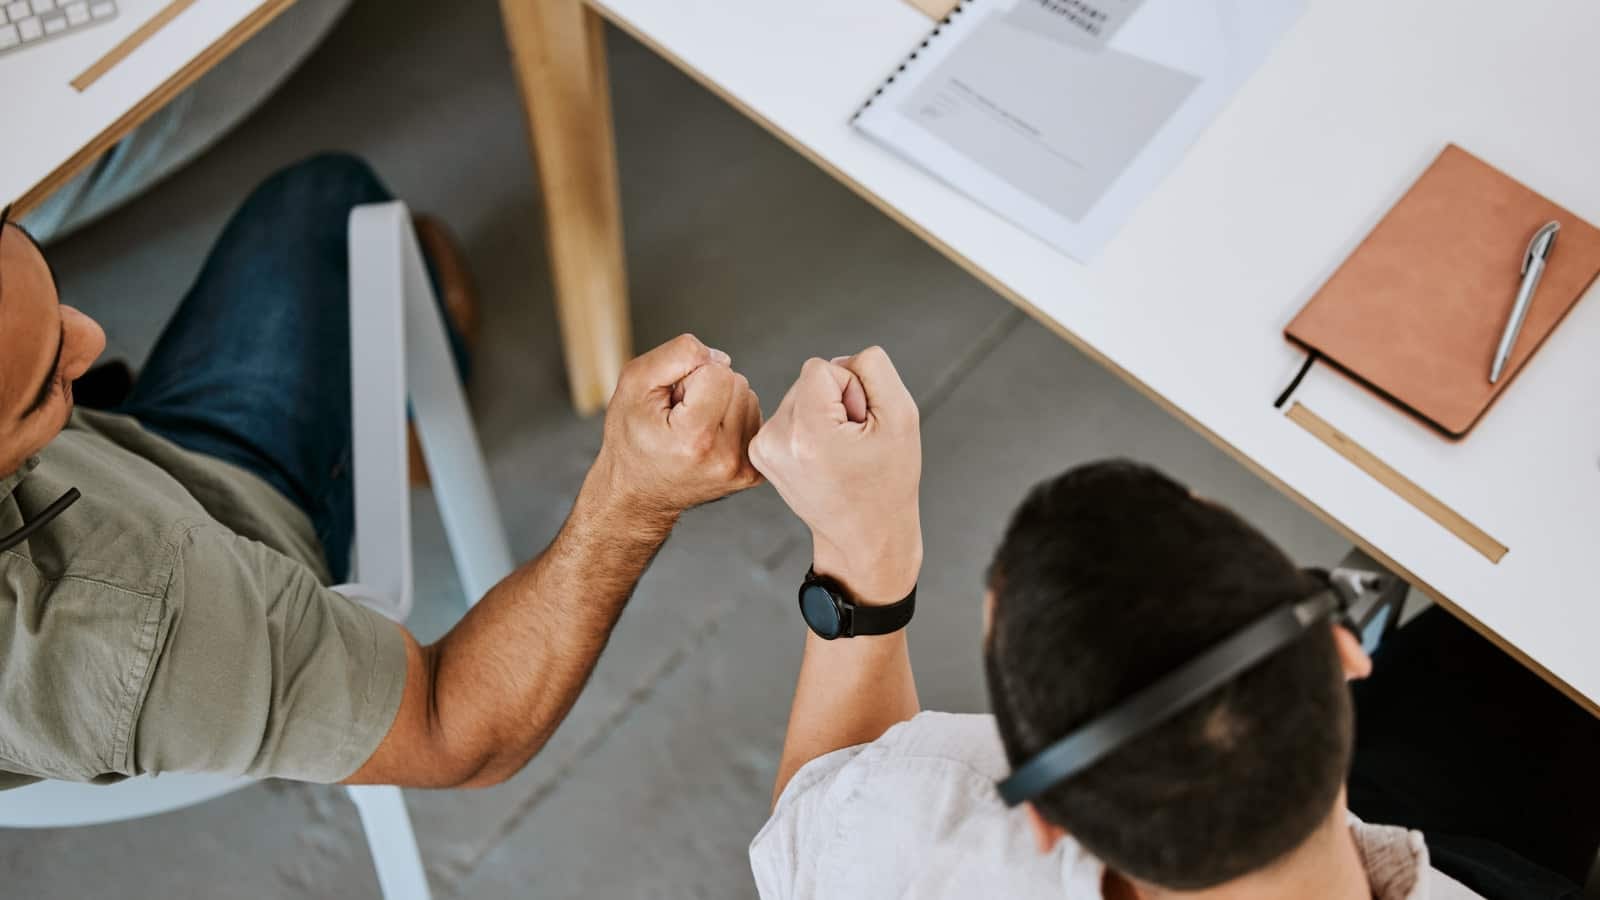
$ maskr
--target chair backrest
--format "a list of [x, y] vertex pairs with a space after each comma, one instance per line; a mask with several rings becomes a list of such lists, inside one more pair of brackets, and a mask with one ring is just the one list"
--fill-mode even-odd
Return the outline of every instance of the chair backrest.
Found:
[[[408, 395], [459, 576], [471, 603], [512, 570], [512, 559], [438, 309], [406, 207], [394, 202], [357, 207], [350, 217], [350, 278], [355, 504], [354, 582], [333, 588], [401, 623], [412, 607], [411, 525], [406, 445]], [[145, 817], [197, 804], [253, 783], [251, 779], [226, 776], [167, 774], [157, 778], [133, 778], [108, 786], [49, 781], [0, 793], [0, 827], [46, 828], [97, 824]]]
[[[456, 568], [470, 605], [513, 569], [513, 560], [437, 303], [406, 207], [398, 202], [360, 206], [351, 215], [352, 346], [355, 393], [356, 520], [359, 524], [401, 522], [405, 531], [386, 534], [383, 529], [356, 528], [355, 569], [359, 583], [376, 585], [381, 595], [401, 598], [403, 612], [409, 612], [411, 599], [410, 515], [406, 485], [405, 416], [407, 398], [427, 463], [434, 474], [433, 487]], [[370, 329], [378, 333], [369, 339], [361, 333]]]
[[410, 499], [407, 481], [406, 422], [406, 308], [412, 275], [408, 263], [422, 264], [403, 204], [393, 203], [357, 207], [350, 216], [350, 296], [355, 529], [351, 574], [354, 583], [335, 588], [400, 623], [408, 618], [413, 603]]

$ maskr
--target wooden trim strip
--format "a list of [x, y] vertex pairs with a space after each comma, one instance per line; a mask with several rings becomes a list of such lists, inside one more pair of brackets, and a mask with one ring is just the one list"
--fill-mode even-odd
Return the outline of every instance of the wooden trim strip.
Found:
[[196, 0], [172, 0], [156, 14], [71, 81], [71, 86], [81, 93], [97, 81], [107, 72], [130, 55], [158, 31], [169, 23], [182, 12], [193, 5]]
[[251, 13], [103, 131], [49, 175], [15, 201], [13, 213], [18, 217], [31, 209], [97, 159], [157, 110], [169, 102], [208, 70], [293, 4], [294, 0], [266, 0]]
[[1286, 415], [1291, 420], [1433, 520], [1471, 546], [1491, 562], [1497, 564], [1508, 551], [1507, 547], [1490, 536], [1453, 509], [1392, 468], [1365, 448], [1296, 401]]
[[961, 0], [904, 0], [910, 5], [927, 15], [930, 19], [938, 20], [951, 13]]

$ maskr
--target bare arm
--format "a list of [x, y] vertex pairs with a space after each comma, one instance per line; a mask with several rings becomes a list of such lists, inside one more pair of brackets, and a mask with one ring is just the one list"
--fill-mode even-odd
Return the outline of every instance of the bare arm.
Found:
[[577, 699], [640, 575], [671, 530], [672, 521], [637, 522], [590, 476], [559, 534], [546, 551], [499, 583], [441, 641], [423, 648], [407, 633], [407, 675], [400, 713], [375, 754], [350, 779], [352, 783], [402, 783], [419, 787], [476, 786], [498, 783], [516, 772], [542, 747]]
[[[920, 478], [920, 437], [916, 406], [882, 349], [872, 348], [849, 359], [809, 361], [780, 408], [751, 445], [751, 458], [813, 532], [815, 571], [837, 579], [860, 605], [887, 605], [900, 601], [916, 585], [923, 555], [917, 492]], [[904, 631], [889, 635], [826, 640], [809, 633], [773, 791], [774, 804], [794, 774], [808, 762], [832, 751], [876, 740], [889, 728], [918, 714], [919, 705]]]
[[[894, 634], [827, 641], [809, 632], [772, 795], [774, 805], [793, 775], [808, 762], [831, 751], [874, 741], [894, 725], [914, 717], [920, 710], [908, 649], [905, 630]], [[816, 562], [817, 573], [833, 576], [849, 589], [856, 602], [894, 602], [905, 596], [916, 582], [920, 553], [913, 564], [909, 559], [885, 564], [884, 570], [909, 573], [891, 577], [853, 576], [820, 559]]]
[[544, 745], [576, 700], [641, 574], [672, 530], [681, 510], [757, 483], [760, 477], [749, 465], [744, 448], [760, 424], [760, 409], [745, 380], [697, 342], [686, 336], [630, 364], [607, 413], [606, 440], [560, 532], [544, 552], [499, 583], [441, 641], [423, 648], [407, 633], [407, 672], [400, 712], [378, 749], [347, 782], [436, 787], [490, 785], [514, 775]]

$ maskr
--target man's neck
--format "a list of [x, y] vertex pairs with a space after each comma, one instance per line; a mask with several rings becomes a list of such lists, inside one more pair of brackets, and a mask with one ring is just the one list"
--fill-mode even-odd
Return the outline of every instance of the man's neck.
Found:
[[1104, 896], [1110, 900], [1153, 900], [1170, 898], [1186, 900], [1259, 900], [1288, 897], [1316, 897], [1331, 900], [1370, 900], [1372, 895], [1365, 864], [1349, 827], [1342, 795], [1333, 815], [1303, 844], [1288, 856], [1270, 867], [1208, 890], [1190, 893], [1165, 892], [1130, 883], [1109, 872], [1104, 883]]

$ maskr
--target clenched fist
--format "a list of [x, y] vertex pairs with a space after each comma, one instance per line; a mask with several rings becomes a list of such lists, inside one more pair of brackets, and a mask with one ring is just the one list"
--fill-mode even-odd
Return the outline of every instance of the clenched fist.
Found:
[[601, 479], [610, 495], [626, 504], [641, 525], [670, 527], [682, 511], [759, 484], [761, 477], [748, 460], [747, 447], [763, 422], [758, 400], [745, 377], [733, 370], [728, 356], [686, 333], [636, 358], [625, 367], [606, 411], [603, 443], [590, 477]]
[[918, 496], [921, 460], [919, 417], [916, 405], [884, 350], [874, 346], [852, 357], [808, 360], [782, 404], [749, 445], [750, 459], [813, 533], [816, 572], [838, 578], [857, 595], [857, 603], [884, 604], [898, 601], [915, 585], [923, 554]]

